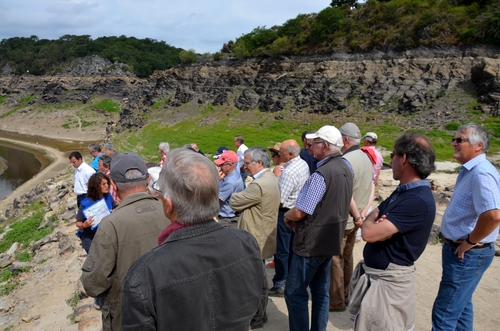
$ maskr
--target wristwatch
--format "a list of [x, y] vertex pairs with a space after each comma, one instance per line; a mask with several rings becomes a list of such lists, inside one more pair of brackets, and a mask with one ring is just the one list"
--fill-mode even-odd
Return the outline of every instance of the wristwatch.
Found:
[[478, 244], [476, 243], [474, 243], [469, 240], [470, 233], [469, 235], [468, 233], [466, 240], [466, 242], [470, 245], [474, 246]]

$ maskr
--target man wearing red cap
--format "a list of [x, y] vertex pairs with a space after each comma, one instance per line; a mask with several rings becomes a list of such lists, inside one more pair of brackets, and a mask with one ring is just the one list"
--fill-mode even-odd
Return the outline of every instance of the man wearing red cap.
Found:
[[235, 214], [234, 210], [229, 205], [231, 194], [239, 192], [245, 188], [238, 171], [235, 171], [238, 163], [238, 156], [234, 151], [226, 150], [213, 162], [218, 166], [219, 172], [219, 203], [220, 207], [219, 214], [219, 221], [224, 224], [231, 227], [237, 227], [238, 218]]

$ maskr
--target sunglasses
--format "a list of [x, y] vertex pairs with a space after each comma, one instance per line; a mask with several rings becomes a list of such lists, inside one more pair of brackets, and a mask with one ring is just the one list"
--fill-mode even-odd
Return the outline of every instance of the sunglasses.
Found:
[[452, 143], [456, 143], [455, 142], [459, 144], [463, 142], [468, 142], [469, 140], [469, 138], [465, 138], [459, 137], [457, 138], [452, 138]]

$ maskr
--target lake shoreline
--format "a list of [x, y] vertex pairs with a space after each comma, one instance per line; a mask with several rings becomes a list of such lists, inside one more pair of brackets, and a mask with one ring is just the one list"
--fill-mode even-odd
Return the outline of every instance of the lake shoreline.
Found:
[[9, 195], [0, 201], [0, 215], [13, 203], [14, 199], [18, 198], [31, 190], [41, 183], [60, 174], [64, 171], [69, 169], [70, 165], [69, 161], [64, 153], [55, 148], [44, 145], [38, 145], [19, 140], [8, 139], [0, 136], [0, 143], [8, 145], [34, 153], [37, 159], [42, 158], [46, 164], [39, 173], [29, 180], [27, 181], [17, 188]]

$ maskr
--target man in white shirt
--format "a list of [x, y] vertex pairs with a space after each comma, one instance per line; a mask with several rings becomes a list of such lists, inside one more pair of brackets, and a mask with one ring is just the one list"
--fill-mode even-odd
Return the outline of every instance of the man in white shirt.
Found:
[[240, 172], [243, 181], [246, 187], [245, 181], [247, 177], [247, 173], [244, 170], [244, 154], [248, 147], [244, 144], [244, 140], [243, 136], [235, 136], [233, 141], [233, 145], [237, 148], [238, 162], [238, 166], [237, 168]]
[[84, 162], [81, 153], [76, 151], [69, 154], [69, 159], [73, 167], [75, 168], [74, 173], [74, 191], [77, 196], [77, 207], [79, 207], [81, 202], [87, 195], [88, 186], [87, 186], [89, 178], [95, 173], [95, 170], [90, 166]]

